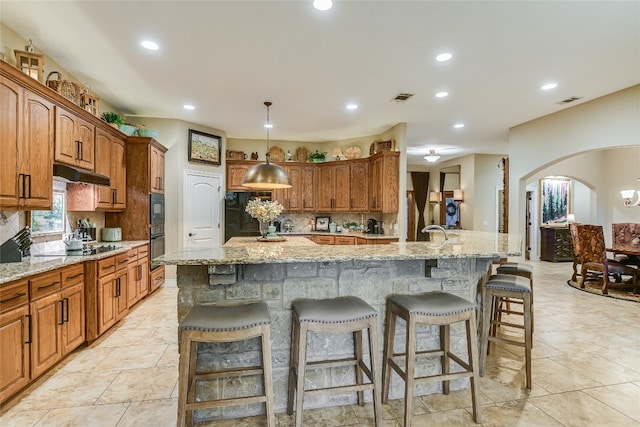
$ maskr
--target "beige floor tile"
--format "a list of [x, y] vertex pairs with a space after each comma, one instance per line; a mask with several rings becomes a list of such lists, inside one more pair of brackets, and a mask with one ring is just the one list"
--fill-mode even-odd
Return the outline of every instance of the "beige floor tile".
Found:
[[420, 415], [413, 417], [412, 422], [412, 426], [475, 426], [479, 426], [474, 421], [471, 413], [463, 409], [454, 409], [440, 412]]
[[46, 415], [49, 410], [45, 409], [43, 410], [23, 410], [25, 411], [13, 410], [0, 415], [0, 426], [4, 427], [13, 426], [28, 427], [36, 425], [36, 423]]
[[604, 385], [603, 384], [589, 377], [585, 374], [569, 368], [551, 359], [538, 359], [532, 361], [532, 383], [538, 385], [551, 393], [559, 393]]
[[615, 409], [639, 423], [640, 423], [640, 382], [636, 384], [631, 383], [612, 385], [590, 389], [583, 390], [583, 392], [592, 397]]
[[135, 346], [133, 345], [121, 346], [113, 350], [111, 354], [100, 362], [96, 367], [97, 370], [106, 371], [150, 368], [155, 366], [166, 351], [169, 346], [165, 344], [157, 345], [141, 345]]
[[174, 345], [168, 345], [165, 351], [160, 358], [155, 366], [158, 367], [173, 367], [178, 370], [179, 362], [179, 358], [178, 345], [176, 344]]
[[626, 426], [638, 426], [637, 422], [607, 405], [581, 391], [575, 391], [561, 394], [531, 398], [530, 402], [537, 407], [567, 427], [573, 427], [596, 426], [600, 427], [609, 426], [621, 427]]
[[117, 427], [137, 427], [142, 426], [165, 427], [172, 427], [176, 426], [177, 420], [177, 399], [162, 399], [160, 400], [154, 400], [131, 402], [131, 403], [117, 425]]
[[[328, 427], [347, 426], [358, 425], [358, 419], [352, 406], [341, 406], [335, 407], [305, 410], [303, 414], [303, 425], [306, 427]], [[278, 425], [282, 427], [292, 427], [295, 423], [295, 413], [290, 416], [283, 414], [278, 414]]]
[[[575, 354], [549, 358], [551, 360], [560, 364], [573, 371], [575, 371], [596, 381], [604, 385], [621, 383], [640, 380], [640, 370], [633, 369], [619, 364], [614, 360], [608, 359], [597, 353], [573, 353]], [[606, 369], [598, 369], [599, 366], [606, 366]]]
[[136, 369], [121, 371], [117, 377], [109, 387], [105, 390], [96, 403], [100, 404], [117, 402], [169, 399], [177, 382], [177, 374], [174, 368], [149, 368], [147, 369]]
[[[451, 391], [448, 395], [438, 394], [425, 395], [420, 397], [423, 403], [431, 413], [459, 409], [471, 408], [472, 404], [471, 391], [469, 389], [463, 390]], [[493, 402], [488, 396], [480, 391], [480, 404], [483, 405], [492, 404]]]
[[525, 368], [523, 360], [520, 362], [504, 363], [500, 365], [494, 364], [487, 364], [484, 377], [480, 377], [480, 389], [484, 395], [494, 402], [502, 402], [527, 398], [533, 396], [537, 396], [549, 394], [549, 391], [536, 382], [535, 378], [532, 374], [532, 390], [526, 388]]
[[130, 403], [117, 403], [115, 404], [101, 405], [81, 406], [64, 408], [60, 408], [49, 411], [35, 427], [63, 427], [72, 426], [95, 427], [115, 427]]
[[558, 427], [563, 425], [535, 406], [524, 400], [522, 400], [504, 402], [493, 406], [489, 406], [481, 408], [482, 426], [487, 427]]

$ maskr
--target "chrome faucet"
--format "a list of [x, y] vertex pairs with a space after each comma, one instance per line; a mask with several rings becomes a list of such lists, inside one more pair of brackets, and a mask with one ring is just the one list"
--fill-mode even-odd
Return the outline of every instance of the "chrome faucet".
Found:
[[421, 231], [421, 232], [425, 233], [431, 230], [439, 230], [443, 232], [445, 237], [445, 240], [448, 240], [448, 234], [445, 228], [439, 225], [433, 224], [432, 225], [428, 225], [424, 227]]

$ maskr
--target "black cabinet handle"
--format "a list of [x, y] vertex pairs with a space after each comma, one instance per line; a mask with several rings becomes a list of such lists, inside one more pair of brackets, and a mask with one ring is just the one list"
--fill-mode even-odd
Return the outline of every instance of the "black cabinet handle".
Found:
[[81, 273], [68, 277], [69, 280], [77, 278], [84, 275], [82, 274], [84, 273]]
[[40, 290], [48, 288], [56, 285], [61, 283], [58, 281], [56, 281], [44, 286], [38, 287], [38, 290]]
[[32, 316], [30, 315], [25, 315], [26, 319], [27, 333], [27, 339], [25, 342], [25, 344], [31, 344], [32, 340], [31, 338], [32, 336]]
[[64, 303], [65, 309], [64, 311], [65, 315], [63, 321], [64, 322], [68, 323], [69, 321], [69, 298], [67, 297], [68, 298], [64, 298]]
[[32, 183], [31, 174], [28, 174], [28, 198], [30, 198], [32, 197], [31, 184]]

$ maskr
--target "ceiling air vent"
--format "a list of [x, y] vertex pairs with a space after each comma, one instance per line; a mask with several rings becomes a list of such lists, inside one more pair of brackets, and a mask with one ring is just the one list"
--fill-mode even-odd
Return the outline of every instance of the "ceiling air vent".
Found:
[[582, 97], [577, 97], [573, 96], [571, 97], [570, 97], [557, 103], [561, 105], [570, 103], [580, 99], [582, 99]]
[[405, 102], [415, 95], [411, 93], [399, 93], [390, 101], [395, 102]]

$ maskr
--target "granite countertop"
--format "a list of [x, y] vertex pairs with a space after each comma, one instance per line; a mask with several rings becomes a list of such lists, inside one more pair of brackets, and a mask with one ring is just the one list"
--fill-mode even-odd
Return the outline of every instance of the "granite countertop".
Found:
[[434, 235], [435, 240], [430, 242], [393, 243], [385, 245], [321, 245], [295, 244], [296, 239], [309, 240], [304, 237], [291, 236], [285, 243], [269, 242], [265, 243], [253, 242], [238, 246], [234, 245], [211, 248], [187, 248], [171, 251], [151, 261], [155, 265], [219, 265], [281, 263], [326, 262], [361, 260], [401, 260], [424, 259], [465, 258], [474, 257], [487, 258], [517, 256], [521, 254], [521, 235], [459, 230], [450, 234], [449, 240], [444, 241], [441, 235]]
[[233, 237], [223, 245], [225, 248], [230, 247], [245, 247], [249, 245], [268, 246], [275, 245], [289, 247], [302, 247], [317, 246], [315, 243], [305, 237], [290, 235], [283, 236], [284, 240], [260, 241], [255, 237]]
[[115, 244], [123, 247], [107, 252], [93, 255], [73, 256], [34, 256], [24, 257], [21, 262], [7, 263], [0, 264], [0, 284], [9, 282], [70, 265], [81, 263], [87, 261], [97, 260], [124, 253], [135, 247], [150, 243], [147, 241], [120, 241]]
[[379, 235], [353, 231], [345, 231], [332, 233], [327, 231], [311, 231], [307, 232], [282, 232], [276, 233], [283, 236], [307, 236], [320, 235], [337, 236], [341, 236], [358, 237], [372, 240], [379, 239], [398, 239], [398, 235]]

